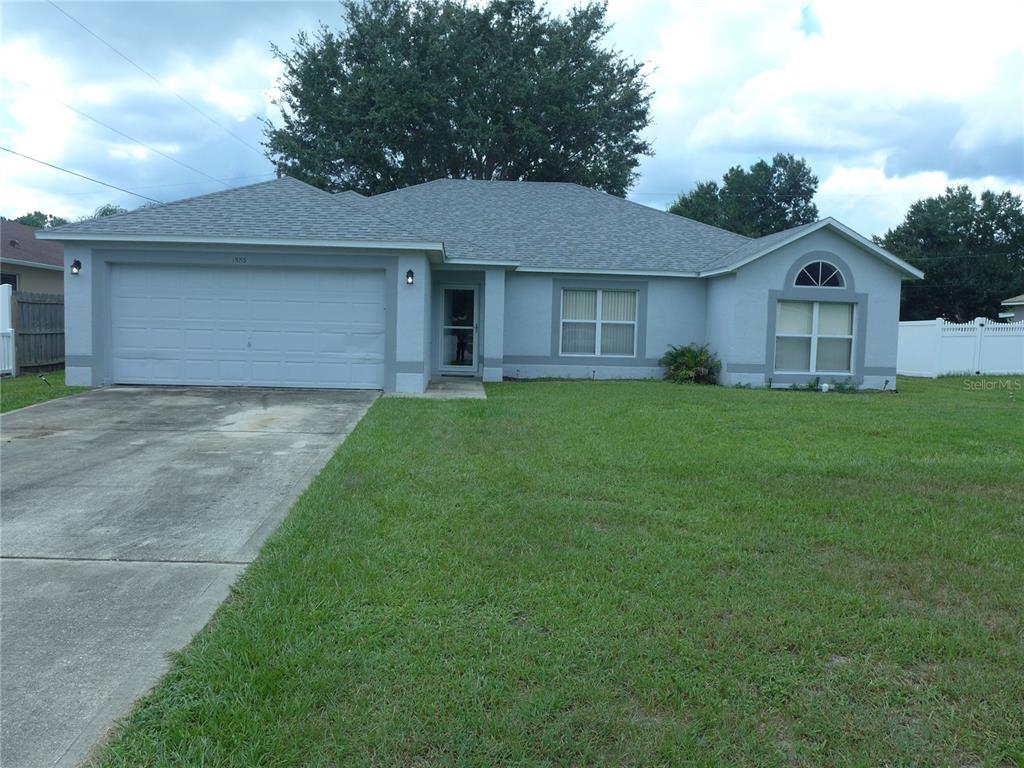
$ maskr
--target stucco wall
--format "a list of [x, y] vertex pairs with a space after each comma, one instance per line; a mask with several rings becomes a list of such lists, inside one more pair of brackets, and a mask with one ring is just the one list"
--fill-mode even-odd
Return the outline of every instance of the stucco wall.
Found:
[[[819, 231], [737, 270], [734, 280], [734, 318], [732, 338], [723, 366], [723, 384], [746, 383], [763, 385], [770, 376], [775, 384], [787, 385], [798, 379], [811, 380], [815, 376], [777, 375], [771, 369], [769, 345], [774, 343], [774, 333], [768, 339], [778, 298], [813, 300], [837, 299], [858, 301], [853, 375], [849, 377], [850, 382], [868, 387], [894, 386], [895, 377], [901, 279], [901, 274], [892, 266], [833, 232]], [[829, 288], [793, 290], [790, 273], [798, 259], [830, 258], [843, 268], [848, 284], [845, 293]]]
[[7, 262], [1, 262], [0, 267], [4, 273], [17, 275], [17, 285], [16, 290], [27, 292], [50, 293], [63, 293], [64, 289], [62, 270], [51, 270], [11, 264]]
[[736, 319], [735, 290], [735, 275], [730, 274], [706, 279], [705, 282], [707, 295], [706, 302], [706, 331], [705, 342], [718, 357], [723, 362], [733, 359], [733, 337]]
[[[656, 377], [662, 375], [657, 361], [670, 345], [704, 341], [705, 333], [705, 287], [703, 281], [687, 278], [639, 277], [512, 272], [507, 274], [505, 291], [504, 372], [506, 376], [521, 378], [548, 377], [621, 378]], [[561, 288], [632, 288], [639, 292], [637, 354], [631, 358], [581, 357], [560, 356], [558, 348]]]

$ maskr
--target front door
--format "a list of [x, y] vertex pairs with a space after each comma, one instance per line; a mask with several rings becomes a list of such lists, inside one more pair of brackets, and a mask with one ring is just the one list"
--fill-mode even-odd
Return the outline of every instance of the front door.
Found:
[[477, 370], [477, 307], [476, 288], [459, 288], [442, 288], [441, 345], [440, 371], [444, 373], [461, 373], [474, 376]]

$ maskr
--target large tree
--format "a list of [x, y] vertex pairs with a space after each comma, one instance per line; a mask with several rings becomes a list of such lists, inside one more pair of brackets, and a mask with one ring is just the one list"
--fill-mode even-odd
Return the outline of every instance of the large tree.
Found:
[[1001, 300], [1024, 292], [1024, 209], [1021, 197], [1008, 192], [984, 191], [978, 199], [966, 185], [947, 189], [944, 195], [920, 200], [910, 207], [903, 222], [876, 240], [885, 248], [925, 272], [925, 280], [904, 283], [901, 315], [906, 321], [941, 317], [963, 323], [977, 317], [994, 317], [1000, 309]]
[[775, 155], [770, 164], [762, 159], [745, 169], [738, 165], [729, 169], [723, 176], [721, 185], [713, 181], [699, 182], [690, 192], [682, 194], [669, 208], [669, 212], [733, 231], [751, 237], [759, 237], [802, 224], [813, 222], [818, 218], [818, 210], [813, 200], [819, 182], [804, 159], [781, 153]]
[[601, 45], [608, 30], [603, 1], [576, 6], [565, 18], [550, 15], [533, 0], [496, 0], [472, 5], [462, 0], [342, 0], [342, 27], [336, 31], [323, 26], [311, 36], [300, 32], [290, 53], [273, 48], [285, 68], [280, 82], [283, 125], [266, 124], [267, 157], [283, 172], [329, 190], [352, 189], [370, 195], [441, 177], [575, 182], [623, 196], [635, 179], [639, 156], [652, 153], [639, 133], [649, 124], [649, 95], [640, 65]]

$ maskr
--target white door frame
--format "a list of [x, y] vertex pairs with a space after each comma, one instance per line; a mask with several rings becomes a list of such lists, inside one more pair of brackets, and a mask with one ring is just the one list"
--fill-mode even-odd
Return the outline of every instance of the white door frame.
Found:
[[[439, 324], [438, 331], [438, 372], [447, 375], [454, 375], [477, 376], [479, 372], [478, 350], [479, 328], [479, 291], [477, 285], [453, 284], [440, 284], [440, 291]], [[445, 328], [458, 328], [472, 331], [472, 366], [464, 366], [446, 365], [444, 351]], [[450, 326], [446, 323], [445, 310], [445, 290], [467, 290], [473, 292], [473, 326]]]

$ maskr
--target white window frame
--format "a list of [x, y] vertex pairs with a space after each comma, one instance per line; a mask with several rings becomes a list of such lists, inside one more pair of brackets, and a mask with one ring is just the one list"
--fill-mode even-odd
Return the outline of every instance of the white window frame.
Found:
[[[773, 363], [774, 373], [778, 375], [797, 374], [805, 374], [847, 376], [853, 375], [854, 371], [856, 325], [858, 306], [852, 302], [831, 302], [809, 301], [798, 299], [780, 299], [776, 304], [789, 303], [812, 303], [812, 326], [810, 334], [779, 333], [776, 329], [775, 338], [775, 354]], [[778, 370], [778, 364], [777, 343], [779, 338], [787, 338], [810, 339], [810, 367], [808, 371], [790, 370]], [[844, 339], [850, 341], [850, 358], [849, 369], [844, 371], [817, 370], [817, 343], [819, 339]], [[819, 320], [819, 312], [821, 304], [844, 304], [851, 307], [851, 333], [847, 335], [823, 334], [818, 334]], [[778, 305], [775, 310], [778, 319]]]
[[[560, 294], [559, 311], [559, 355], [563, 357], [610, 358], [636, 359], [637, 355], [638, 333], [638, 318], [640, 311], [640, 296], [638, 290], [626, 288], [615, 288], [563, 287]], [[633, 353], [629, 355], [621, 354], [601, 354], [601, 328], [602, 324], [633, 325]], [[593, 354], [583, 353], [564, 353], [562, 347], [564, 335], [563, 331], [565, 323], [581, 324], [586, 323], [595, 324], [595, 345]], [[595, 320], [564, 320], [564, 296], [566, 291], [596, 291], [596, 303]], [[630, 292], [634, 294], [634, 317], [633, 321], [602, 320], [602, 302], [604, 290], [615, 292]]]
[[[809, 288], [814, 289], [845, 290], [847, 282], [845, 275], [839, 266], [825, 259], [816, 259], [813, 261], [809, 262], [799, 269], [793, 279], [793, 286], [799, 288], [804, 289]], [[806, 286], [797, 282], [804, 271], [812, 265], [817, 263], [825, 264], [833, 268], [838, 275], [842, 284], [838, 286], [816, 285]]]

